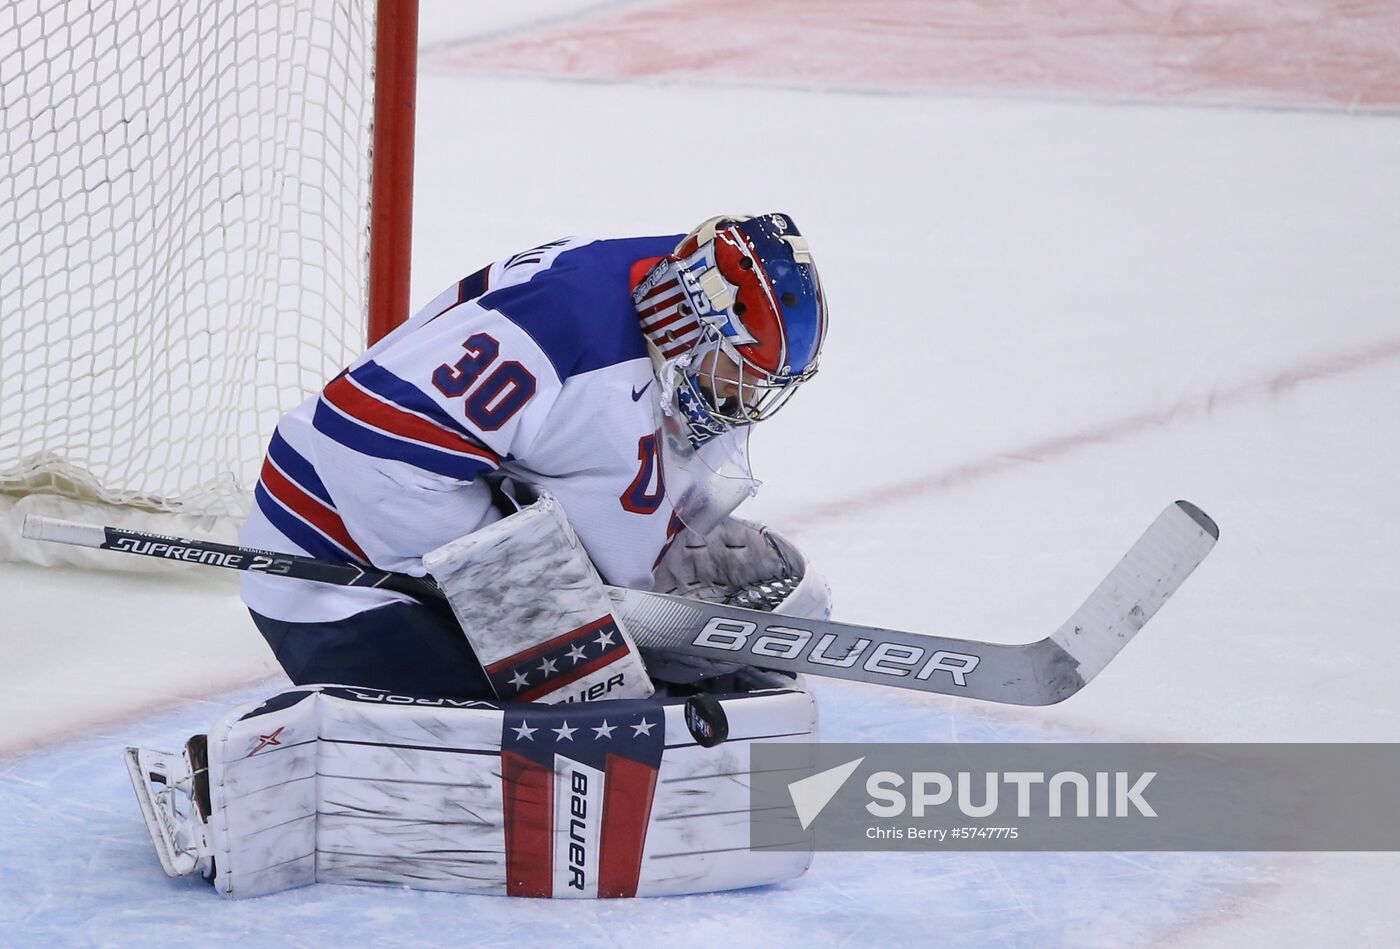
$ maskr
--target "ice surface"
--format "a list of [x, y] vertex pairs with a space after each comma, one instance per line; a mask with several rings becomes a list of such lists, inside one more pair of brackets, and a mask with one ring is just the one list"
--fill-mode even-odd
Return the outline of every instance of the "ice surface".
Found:
[[[0, 828], [12, 858], [0, 863], [0, 891], [20, 897], [0, 904], [0, 928], [15, 945], [134, 944], [156, 933], [169, 941], [250, 946], [364, 944], [501, 945], [646, 945], [685, 937], [687, 943], [741, 946], [819, 944], [922, 944], [932, 926], [948, 945], [980, 944], [1035, 947], [1047, 944], [1120, 945], [1167, 932], [1252, 877], [1259, 859], [1200, 854], [819, 855], [812, 871], [793, 883], [726, 894], [665, 899], [590, 902], [522, 900], [320, 885], [250, 901], [224, 901], [200, 880], [168, 880], [156, 865], [124, 771], [112, 751], [127, 742], [174, 750], [208, 717], [188, 708], [10, 762], [0, 773]], [[936, 709], [917, 710], [873, 688], [863, 704], [884, 722], [838, 721], [826, 730], [832, 740], [905, 739], [915, 711], [918, 731], [931, 740], [1036, 740], [1048, 734], [1037, 726], [954, 716]], [[250, 692], [228, 698], [231, 704], [261, 696]], [[844, 699], [831, 694], [828, 707]]]
[[[1181, 496], [1198, 503], [1222, 525], [1218, 549], [1152, 623], [1082, 694], [1047, 710], [1004, 709], [835, 682], [818, 686], [826, 737], [841, 740], [1028, 740], [1393, 741], [1400, 731], [1393, 593], [1400, 562], [1400, 322], [1400, 118], [1385, 114], [955, 97], [927, 89], [901, 95], [820, 92], [820, 81], [720, 86], [702, 75], [584, 82], [560, 69], [511, 78], [457, 65], [421, 79], [414, 301], [422, 301], [486, 261], [567, 233], [672, 233], [718, 211], [786, 209], [810, 237], [834, 311], [822, 373], [753, 441], [757, 473], [768, 482], [751, 511], [794, 533], [834, 584], [838, 618], [1010, 642], [1043, 637], [1071, 612], [1164, 503]], [[276, 668], [225, 583], [112, 578], [1, 565], [0, 748], [32, 750], [0, 762], [0, 945], [127, 944], [167, 939], [248, 945], [421, 944], [732, 945], [1391, 945], [1400, 926], [1397, 855], [824, 855], [794, 884], [725, 896], [591, 904], [476, 899], [397, 891], [318, 887], [243, 904], [220, 901], [198, 883], [165, 880], [150, 850], [118, 756], [127, 742], [173, 748]], [[424, 45], [479, 47], [639, 6], [560, 1], [517, 12], [504, 2], [484, 4], [480, 23], [446, 2], [425, 6]]]

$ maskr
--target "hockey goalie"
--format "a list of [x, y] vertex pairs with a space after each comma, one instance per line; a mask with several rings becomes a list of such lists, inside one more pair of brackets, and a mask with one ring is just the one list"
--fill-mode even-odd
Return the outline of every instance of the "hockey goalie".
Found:
[[228, 713], [176, 755], [129, 748], [128, 765], [161, 861], [169, 875], [204, 874], [223, 895], [252, 896], [324, 880], [517, 895], [597, 897], [696, 892], [773, 882], [802, 873], [810, 855], [747, 851], [746, 743], [754, 739], [813, 740], [816, 710], [799, 677], [638, 649], [603, 584], [657, 591], [820, 619], [830, 614], [828, 588], [791, 541], [732, 512], [758, 489], [748, 462], [748, 436], [815, 374], [826, 328], [826, 303], [806, 240], [787, 214], [711, 218], [687, 235], [609, 240], [566, 238], [520, 252], [462, 279], [281, 420], [272, 434], [242, 544], [435, 579], [445, 603], [379, 590], [245, 572], [241, 591], [253, 621], [296, 688]]

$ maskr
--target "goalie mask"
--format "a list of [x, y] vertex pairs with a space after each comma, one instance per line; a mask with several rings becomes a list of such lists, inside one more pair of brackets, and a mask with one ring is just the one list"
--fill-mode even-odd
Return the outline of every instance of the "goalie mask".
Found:
[[805, 240], [789, 216], [775, 213], [756, 217], [717, 217], [706, 221], [684, 239], [672, 254], [658, 262], [634, 289], [633, 297], [661, 387], [663, 411], [683, 421], [695, 449], [725, 431], [772, 417], [803, 381], [815, 374], [826, 327], [826, 307], [818, 276]]
[[747, 462], [747, 426], [774, 416], [802, 383], [815, 374], [826, 327], [826, 304], [806, 241], [788, 215], [774, 213], [755, 217], [725, 216], [709, 219], [684, 238], [672, 254], [658, 261], [632, 291], [659, 385], [660, 424], [668, 486], [677, 515], [689, 528], [703, 534], [758, 489]]

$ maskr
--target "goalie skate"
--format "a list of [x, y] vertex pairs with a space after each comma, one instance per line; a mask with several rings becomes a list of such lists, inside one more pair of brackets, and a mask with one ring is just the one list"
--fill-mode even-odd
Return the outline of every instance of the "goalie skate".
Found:
[[207, 745], [205, 735], [196, 735], [187, 742], [185, 750], [178, 754], [131, 747], [125, 748], [125, 759], [139, 805], [162, 867], [169, 877], [187, 876], [198, 870], [204, 877], [211, 878], [214, 870], [208, 835], [207, 818], [210, 810], [208, 784]]

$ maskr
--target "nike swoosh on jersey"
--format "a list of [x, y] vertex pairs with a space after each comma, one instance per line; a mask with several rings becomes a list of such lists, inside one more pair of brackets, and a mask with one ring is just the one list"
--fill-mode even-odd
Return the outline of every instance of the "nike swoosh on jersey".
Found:
[[632, 399], [634, 402], [640, 400], [641, 396], [644, 394], [651, 384], [651, 381], [649, 381], [639, 389], [634, 387], [632, 393]]

